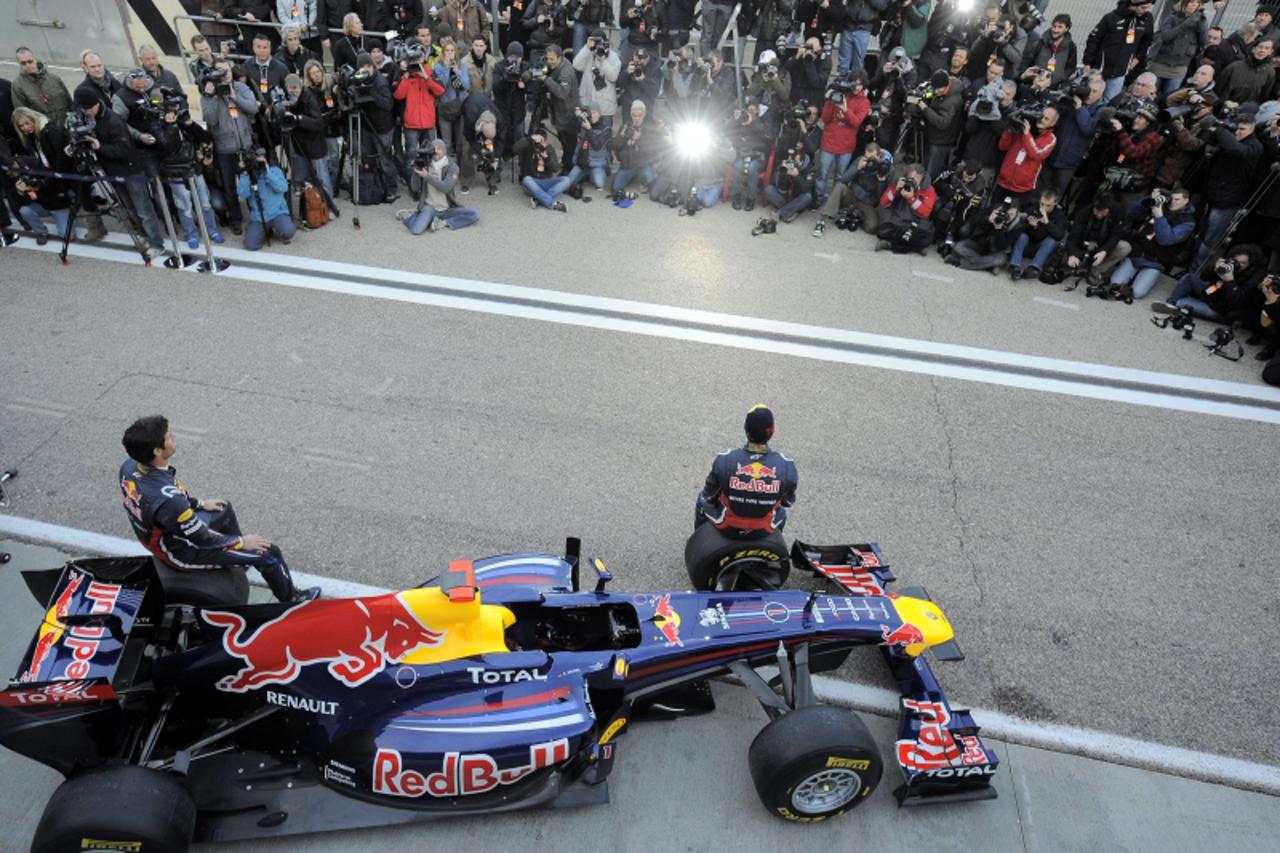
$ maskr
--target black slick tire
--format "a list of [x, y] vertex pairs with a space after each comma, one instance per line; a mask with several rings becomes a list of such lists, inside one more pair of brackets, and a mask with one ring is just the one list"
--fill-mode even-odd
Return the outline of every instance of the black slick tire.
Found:
[[196, 824], [196, 809], [193, 799], [180, 779], [165, 773], [132, 765], [118, 765], [75, 774], [60, 785], [51, 797], [37, 827], [31, 849], [32, 853], [63, 853], [67, 851], [114, 850], [136, 850], [140, 853], [187, 853]]
[[712, 591], [753, 590], [778, 589], [785, 583], [790, 571], [790, 562], [787, 544], [781, 533], [774, 532], [765, 537], [754, 539], [740, 539], [727, 536], [708, 522], [697, 527], [686, 543], [684, 556], [687, 573], [695, 589]]
[[815, 705], [792, 711], [770, 722], [754, 739], [748, 751], [749, 770], [761, 801], [772, 814], [786, 820], [805, 823], [818, 822], [843, 814], [867, 799], [879, 784], [883, 770], [883, 762], [874, 741], [862, 720], [852, 711], [827, 705]]

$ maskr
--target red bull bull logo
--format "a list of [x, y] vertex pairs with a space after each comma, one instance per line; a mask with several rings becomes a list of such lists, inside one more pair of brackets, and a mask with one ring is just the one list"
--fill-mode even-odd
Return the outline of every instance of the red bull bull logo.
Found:
[[923, 632], [915, 625], [904, 621], [900, 627], [891, 631], [886, 627], [882, 628], [883, 645], [890, 645], [905, 646], [922, 644], [926, 641]]
[[[17, 679], [24, 682], [59, 679], [82, 679], [89, 676], [92, 660], [97, 653], [105, 629], [101, 626], [77, 626], [67, 632], [65, 623], [77, 594], [81, 589], [87, 576], [80, 572], [72, 571], [68, 577], [66, 585], [42, 621], [28, 667]], [[85, 599], [91, 603], [89, 611], [90, 616], [112, 613], [121, 588], [117, 585], [91, 581], [83, 591]], [[60, 674], [51, 673], [41, 680], [40, 674], [44, 665], [53, 655], [59, 643], [73, 654], [71, 660]]]
[[330, 675], [352, 688], [361, 685], [420, 646], [439, 646], [447, 633], [424, 626], [398, 593], [371, 598], [306, 601], [259, 627], [249, 637], [242, 637], [246, 624], [241, 614], [226, 612], [204, 612], [201, 617], [212, 626], [226, 628], [222, 642], [226, 653], [245, 662], [243, 669], [218, 681], [219, 690], [242, 693], [270, 684], [288, 684], [298, 677], [303, 666], [326, 662]]
[[655, 608], [654, 622], [670, 645], [683, 646], [679, 633], [681, 617], [670, 605], [670, 594], [661, 596]]
[[126, 510], [130, 515], [136, 519], [141, 520], [142, 515], [140, 503], [141, 499], [141, 495], [134, 481], [129, 479], [122, 479], [120, 485], [123, 497], [123, 503]]

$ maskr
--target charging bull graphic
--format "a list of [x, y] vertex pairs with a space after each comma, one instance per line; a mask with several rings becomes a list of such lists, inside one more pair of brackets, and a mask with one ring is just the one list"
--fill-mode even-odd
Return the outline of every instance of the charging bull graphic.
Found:
[[22, 682], [33, 682], [38, 680], [41, 668], [52, 652], [55, 645], [62, 636], [64, 628], [63, 620], [68, 614], [73, 597], [83, 582], [84, 576], [77, 572], [72, 572], [64, 589], [46, 615], [40, 627], [37, 640], [28, 669], [17, 678]]
[[891, 646], [895, 645], [902, 646], [917, 645], [925, 642], [925, 636], [919, 627], [904, 621], [900, 628], [890, 631], [887, 626], [882, 628], [883, 645]]
[[418, 647], [440, 645], [446, 633], [425, 627], [398, 593], [363, 599], [316, 600], [302, 604], [257, 628], [249, 638], [241, 637], [247, 624], [240, 614], [228, 612], [204, 612], [201, 617], [210, 625], [226, 628], [222, 641], [225, 652], [246, 662], [237, 674], [219, 680], [219, 690], [242, 693], [270, 684], [287, 684], [297, 678], [303, 666], [327, 661], [330, 674], [350, 687], [359, 686]]

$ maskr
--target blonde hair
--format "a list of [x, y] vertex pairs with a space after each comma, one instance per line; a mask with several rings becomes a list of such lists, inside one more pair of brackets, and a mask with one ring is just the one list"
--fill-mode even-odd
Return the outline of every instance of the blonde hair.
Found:
[[39, 135], [44, 129], [48, 123], [48, 119], [45, 115], [27, 107], [18, 107], [13, 111], [11, 120], [15, 131], [19, 137], [25, 139], [25, 135], [18, 126], [19, 119], [22, 119], [32, 124], [35, 128], [35, 133], [32, 135]]
[[302, 78], [304, 86], [315, 86], [311, 79], [310, 71], [313, 66], [319, 67], [322, 72], [322, 80], [319, 88], [326, 97], [333, 95], [333, 79], [325, 70], [323, 65], [319, 60], [311, 59], [304, 64]]
[[359, 20], [359, 15], [354, 12], [349, 12], [343, 17], [342, 26], [344, 32], [347, 36], [351, 35], [353, 24]]

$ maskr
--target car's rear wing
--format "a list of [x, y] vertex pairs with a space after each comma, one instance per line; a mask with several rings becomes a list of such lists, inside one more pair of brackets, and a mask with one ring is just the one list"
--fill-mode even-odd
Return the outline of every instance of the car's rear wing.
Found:
[[[885, 645], [880, 648], [900, 693], [900, 727], [894, 755], [904, 775], [904, 784], [894, 791], [900, 806], [997, 797], [997, 791], [990, 785], [1000, 761], [994, 751], [985, 746], [979, 735], [979, 728], [968, 710], [952, 709], [924, 656], [911, 656], [899, 645]], [[792, 565], [826, 579], [848, 595], [892, 595], [886, 587], [896, 579], [875, 543], [829, 546], [814, 546], [795, 540], [791, 553]], [[950, 661], [964, 659], [954, 640], [931, 649], [936, 659]], [[902, 588], [897, 595], [930, 599], [924, 588]]]
[[148, 558], [71, 560], [61, 569], [24, 573], [24, 580], [46, 610], [17, 671], [0, 695], [0, 744], [66, 772], [111, 754], [125, 734], [119, 693], [131, 685], [145, 646], [163, 614], [163, 593]]

